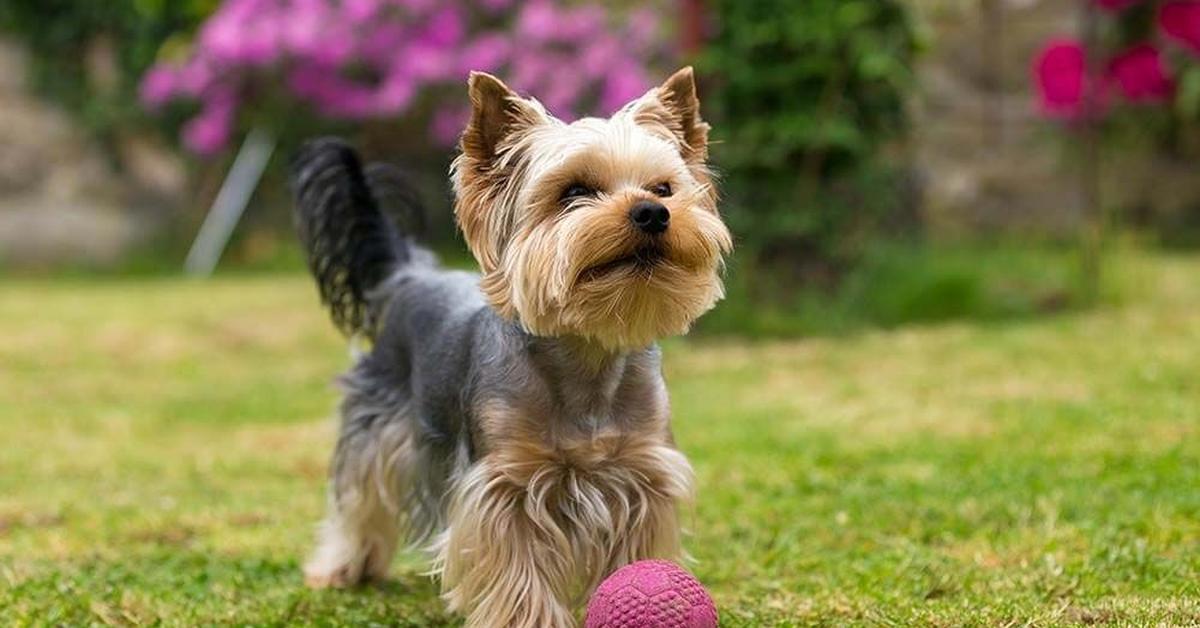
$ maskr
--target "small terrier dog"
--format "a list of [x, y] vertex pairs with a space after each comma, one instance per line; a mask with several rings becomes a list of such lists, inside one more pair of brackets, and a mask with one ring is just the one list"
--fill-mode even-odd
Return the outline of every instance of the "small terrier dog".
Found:
[[[354, 151], [336, 139], [313, 140], [302, 149], [292, 170], [297, 223], [320, 293], [343, 332], [370, 340], [370, 347], [342, 379], [341, 429], [331, 465], [329, 510], [305, 574], [310, 587], [344, 586], [384, 575], [400, 539], [429, 549], [449, 610], [466, 615], [468, 626], [537, 627], [574, 625], [576, 610], [603, 578], [624, 564], [649, 557], [676, 558], [681, 554], [677, 504], [690, 495], [693, 470], [674, 444], [656, 339], [682, 333], [724, 295], [720, 272], [733, 243], [717, 209], [717, 194], [706, 162], [708, 125], [701, 119], [692, 70], [687, 67], [607, 119], [586, 118], [567, 124], [553, 117], [535, 100], [522, 98], [489, 74], [473, 73], [468, 81], [472, 114], [451, 169], [457, 222], [483, 274], [443, 270], [387, 210], [386, 182], [398, 180], [377, 164], [363, 169]], [[412, 194], [400, 187], [400, 205], [411, 209]]]

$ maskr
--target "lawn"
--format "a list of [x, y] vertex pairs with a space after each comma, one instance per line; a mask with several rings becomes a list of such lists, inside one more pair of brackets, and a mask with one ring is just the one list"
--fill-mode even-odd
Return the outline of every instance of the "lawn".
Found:
[[[672, 341], [666, 348], [679, 442], [698, 470], [699, 497], [688, 518], [694, 572], [712, 589], [726, 626], [846, 625], [1200, 624], [1200, 257], [1138, 254], [1123, 262], [1137, 273], [1136, 290], [1120, 305], [1008, 322], [955, 322], [790, 342]], [[359, 590], [311, 592], [302, 586], [299, 566], [323, 506], [323, 478], [332, 438], [333, 374], [347, 365], [347, 351], [317, 305], [314, 287], [300, 274], [194, 280], [140, 279], [3, 280], [0, 301], [0, 624], [449, 624], [432, 584], [412, 557], [398, 559], [391, 582]]]

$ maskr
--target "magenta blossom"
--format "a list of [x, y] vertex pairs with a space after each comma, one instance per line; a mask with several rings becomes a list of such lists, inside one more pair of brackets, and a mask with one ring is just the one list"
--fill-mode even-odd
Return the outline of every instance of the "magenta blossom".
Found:
[[510, 39], [502, 35], [496, 34], [489, 34], [481, 36], [464, 48], [459, 57], [458, 64], [458, 69], [461, 74], [469, 74], [471, 70], [494, 71], [510, 58], [512, 47], [512, 43]]
[[649, 80], [642, 69], [632, 62], [624, 61], [612, 68], [603, 87], [601, 98], [603, 108], [608, 111], [614, 111], [630, 101], [640, 96], [646, 91]]
[[156, 110], [160, 108], [173, 98], [177, 89], [176, 72], [164, 67], [155, 66], [144, 75], [139, 88], [139, 99], [147, 109]]
[[1035, 60], [1034, 69], [1036, 84], [1038, 89], [1040, 110], [1045, 115], [1052, 118], [1072, 120], [1082, 117], [1085, 107], [1085, 90], [1088, 84], [1086, 55], [1083, 47], [1078, 41], [1067, 39], [1059, 39], [1050, 41]]
[[1160, 51], [1151, 44], [1143, 43], [1134, 46], [1120, 53], [1109, 62], [1106, 74], [1108, 82], [1115, 85], [1122, 96], [1131, 103], [1146, 104], [1158, 103], [1171, 99], [1175, 88], [1174, 81], [1167, 74]]
[[256, 0], [232, 2], [212, 16], [202, 27], [199, 34], [199, 43], [214, 61], [224, 64], [239, 63], [251, 66], [260, 66], [272, 63], [279, 57], [280, 24], [267, 12], [270, 6]]
[[1162, 5], [1159, 17], [1159, 23], [1162, 30], [1168, 37], [1190, 50], [1193, 54], [1200, 55], [1200, 0], [1174, 0]]
[[531, 0], [524, 5], [518, 16], [516, 29], [519, 36], [535, 42], [552, 40], [558, 32], [558, 14], [555, 7], [547, 0]]
[[221, 91], [214, 93], [198, 115], [185, 124], [182, 133], [183, 142], [188, 149], [201, 156], [211, 156], [220, 151], [228, 142], [232, 133], [237, 107], [236, 99], [231, 92]]
[[567, 119], [578, 113], [606, 114], [650, 88], [646, 61], [662, 51], [653, 12], [633, 11], [619, 28], [601, 2], [582, 0], [326, 0], [224, 0], [200, 28], [190, 56], [178, 64], [162, 62], [146, 73], [139, 91], [146, 108], [159, 108], [177, 99], [201, 103], [201, 111], [184, 128], [184, 144], [199, 153], [212, 154], [231, 138], [240, 109], [263, 103], [292, 102], [325, 117], [352, 120], [401, 116], [412, 110], [431, 115], [427, 128], [436, 141], [448, 144], [461, 128], [465, 95], [462, 87], [470, 70], [494, 72], [518, 91], [538, 96], [551, 111]]

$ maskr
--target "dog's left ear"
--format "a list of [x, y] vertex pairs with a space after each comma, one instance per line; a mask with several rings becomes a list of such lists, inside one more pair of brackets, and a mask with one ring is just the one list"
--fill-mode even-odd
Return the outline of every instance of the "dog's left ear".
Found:
[[676, 72], [661, 85], [648, 91], [645, 95], [633, 103], [631, 112], [636, 122], [649, 126], [664, 127], [676, 141], [681, 155], [688, 164], [698, 164], [706, 162], [709, 125], [701, 119], [693, 68], [688, 66]]
[[472, 72], [469, 77], [468, 92], [472, 107], [471, 119], [461, 139], [461, 147], [464, 154], [484, 164], [490, 163], [496, 156], [501, 146], [515, 134], [546, 122], [548, 117], [541, 106], [522, 98], [496, 77], [482, 72]]

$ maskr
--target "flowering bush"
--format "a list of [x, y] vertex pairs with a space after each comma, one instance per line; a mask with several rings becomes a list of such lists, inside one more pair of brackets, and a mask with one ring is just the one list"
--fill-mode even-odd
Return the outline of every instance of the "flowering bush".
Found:
[[[1088, 0], [1115, 17], [1113, 43], [1108, 44], [1105, 51], [1092, 51], [1094, 55], [1106, 57], [1089, 73], [1088, 52], [1079, 40], [1067, 38], [1054, 39], [1046, 44], [1034, 63], [1034, 75], [1039, 97], [1039, 110], [1048, 117], [1067, 120], [1078, 120], [1088, 113], [1099, 115], [1119, 101], [1135, 105], [1154, 105], [1172, 102], [1177, 94], [1180, 75], [1197, 72], [1197, 62], [1200, 58], [1200, 0], [1169, 0], [1161, 3], [1148, 0]], [[1147, 14], [1154, 19], [1139, 19]], [[1151, 25], [1148, 33], [1143, 24]]]
[[1145, 43], [1133, 46], [1119, 53], [1111, 59], [1106, 69], [1106, 75], [1125, 99], [1132, 103], [1141, 103], [1146, 104], [1162, 102], [1170, 99], [1174, 92], [1175, 86], [1174, 80], [1168, 76], [1161, 53], [1155, 46]]
[[1071, 39], [1056, 39], [1047, 44], [1035, 63], [1035, 73], [1039, 88], [1041, 111], [1050, 118], [1073, 119], [1080, 115], [1088, 80], [1086, 54], [1082, 45]]
[[652, 85], [645, 63], [662, 52], [654, 11], [646, 9], [632, 11], [622, 28], [614, 28], [602, 4], [561, 5], [555, 0], [531, 0], [518, 6], [511, 0], [225, 0], [201, 27], [185, 59], [159, 62], [144, 75], [139, 93], [144, 105], [154, 110], [174, 101], [199, 102], [199, 112], [184, 125], [181, 138], [192, 151], [210, 155], [227, 146], [242, 114], [281, 100], [304, 105], [319, 115], [335, 119], [362, 119], [396, 116], [410, 111], [421, 98], [436, 99], [440, 87], [454, 86], [452, 104], [436, 102], [428, 127], [434, 139], [446, 145], [456, 140], [467, 114], [463, 85], [469, 70], [495, 72], [519, 90], [534, 94], [558, 117], [571, 118], [581, 113], [609, 113]]
[[1084, 26], [1087, 42], [1063, 37], [1047, 42], [1032, 65], [1039, 110], [1044, 116], [1069, 123], [1072, 132], [1070, 146], [1077, 166], [1090, 227], [1085, 229], [1086, 259], [1094, 282], [1106, 222], [1119, 215], [1124, 225], [1156, 231], [1163, 244], [1200, 244], [1200, 190], [1192, 184], [1195, 161], [1200, 157], [1200, 0], [1080, 0], [1088, 11]]
[[1200, 55], [1200, 2], [1190, 1], [1192, 2], [1175, 1], [1166, 3], [1162, 8], [1160, 14], [1160, 24], [1164, 34], [1196, 55]]

